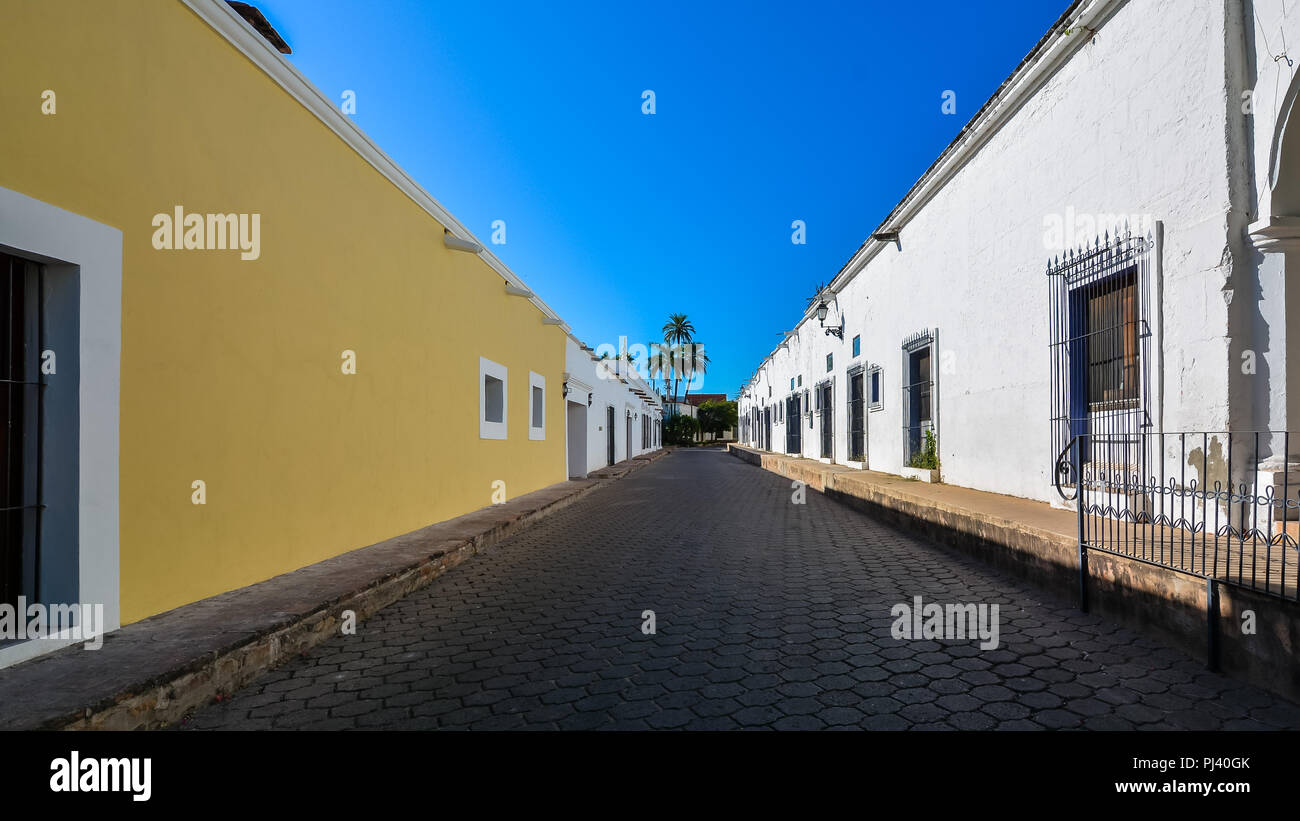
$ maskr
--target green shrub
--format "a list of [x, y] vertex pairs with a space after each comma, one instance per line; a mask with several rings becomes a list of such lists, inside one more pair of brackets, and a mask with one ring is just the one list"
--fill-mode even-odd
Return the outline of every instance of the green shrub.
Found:
[[927, 470], [936, 470], [940, 467], [937, 452], [937, 443], [932, 430], [925, 430], [925, 442], [922, 448], [913, 455], [909, 463], [910, 467]]
[[692, 444], [700, 429], [699, 422], [694, 418], [681, 413], [670, 417], [663, 423], [663, 441], [665, 445], [688, 445]]

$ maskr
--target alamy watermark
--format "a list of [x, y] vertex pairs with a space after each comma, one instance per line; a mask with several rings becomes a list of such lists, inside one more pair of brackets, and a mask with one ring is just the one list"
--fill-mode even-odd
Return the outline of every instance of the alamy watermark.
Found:
[[1103, 235], [1108, 234], [1113, 237], [1121, 233], [1128, 232], [1135, 236], [1146, 236], [1152, 234], [1155, 228], [1155, 218], [1149, 213], [1124, 214], [1120, 213], [1100, 213], [1077, 211], [1070, 205], [1062, 213], [1046, 213], [1043, 219], [1043, 246], [1047, 251], [1057, 253], [1081, 249], [1098, 242]]
[[232, 213], [186, 214], [182, 206], [176, 205], [172, 214], [159, 213], [154, 216], [151, 223], [155, 230], [152, 237], [152, 245], [157, 250], [239, 250], [241, 260], [257, 260], [260, 256], [260, 214]]
[[984, 650], [995, 650], [999, 644], [999, 604], [953, 604], [923, 603], [922, 596], [914, 596], [912, 603], [898, 603], [891, 608], [891, 616], [894, 620], [891, 630], [892, 637], [897, 640], [956, 640], [977, 638], [981, 641], [980, 648]]
[[10, 640], [47, 639], [85, 641], [85, 650], [96, 650], [103, 646], [104, 624], [104, 605], [100, 603], [86, 603], [54, 604], [28, 603], [26, 597], [19, 595], [16, 605], [7, 603], [0, 604], [0, 641]]
[[72, 750], [68, 757], [53, 758], [50, 765], [51, 775], [49, 786], [52, 792], [120, 792], [130, 794], [134, 802], [145, 802], [151, 799], [151, 758], [81, 758], [78, 750]]

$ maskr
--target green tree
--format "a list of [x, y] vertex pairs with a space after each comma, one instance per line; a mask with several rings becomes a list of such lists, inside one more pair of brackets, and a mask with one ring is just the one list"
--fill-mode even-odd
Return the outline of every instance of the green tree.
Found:
[[663, 424], [663, 440], [666, 445], [687, 445], [692, 443], [699, 430], [699, 422], [694, 418], [684, 414], [680, 414], [669, 417]]
[[719, 401], [711, 400], [701, 404], [698, 410], [698, 420], [703, 433], [710, 433], [717, 436], [728, 430], [735, 430], [738, 423], [738, 413], [737, 402], [733, 400]]

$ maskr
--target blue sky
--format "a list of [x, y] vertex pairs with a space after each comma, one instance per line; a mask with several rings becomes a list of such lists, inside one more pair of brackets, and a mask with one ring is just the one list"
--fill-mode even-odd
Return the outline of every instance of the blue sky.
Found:
[[[414, 0], [253, 0], [295, 51], [289, 59], [326, 94], [341, 102], [344, 90], [356, 92], [355, 120], [388, 154], [486, 243], [494, 220], [506, 222], [506, 244], [492, 249], [590, 344], [657, 340], [668, 313], [688, 313], [712, 361], [702, 390], [734, 394], [800, 313], [807, 297], [831, 278], [1069, 4], [1067, 0], [895, 3], [442, 3]], [[807, 223], [806, 245], [791, 243], [791, 222]], [[955, 91], [956, 116], [941, 113], [943, 91]], [[655, 91], [656, 114], [642, 114], [642, 91]]]

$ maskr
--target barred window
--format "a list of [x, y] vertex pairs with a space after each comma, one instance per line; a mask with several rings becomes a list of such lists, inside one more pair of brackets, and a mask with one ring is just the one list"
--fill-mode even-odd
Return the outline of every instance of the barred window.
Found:
[[[1142, 471], [1138, 435], [1151, 427], [1152, 336], [1151, 314], [1153, 258], [1158, 252], [1154, 234], [1131, 233], [1127, 229], [1048, 262], [1051, 369], [1051, 401], [1053, 474], [1060, 477], [1063, 458], [1080, 466], [1095, 462]], [[1064, 477], [1067, 485], [1076, 479], [1072, 472]]]
[[1138, 343], [1137, 284], [1135, 271], [1089, 286], [1085, 296], [1087, 317], [1086, 322], [1088, 337], [1088, 406], [1090, 410], [1113, 409], [1132, 406], [1140, 399], [1140, 357]]

